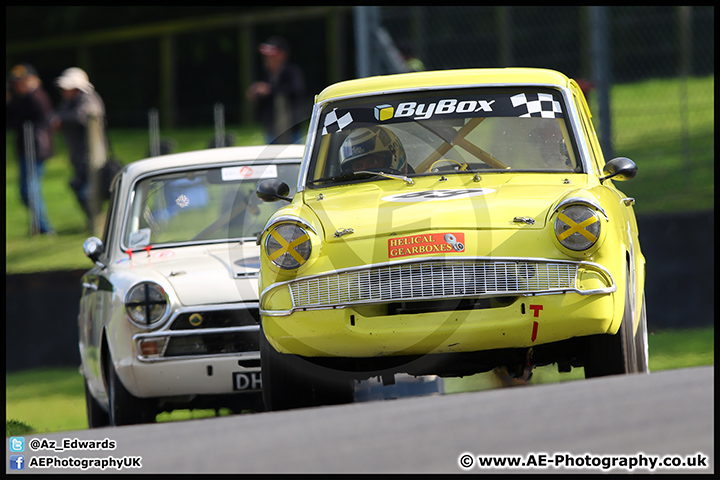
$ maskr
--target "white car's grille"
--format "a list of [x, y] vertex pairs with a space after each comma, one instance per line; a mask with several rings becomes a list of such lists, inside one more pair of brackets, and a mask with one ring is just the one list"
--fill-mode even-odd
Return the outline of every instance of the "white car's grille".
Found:
[[355, 304], [421, 300], [428, 299], [551, 293], [576, 289], [578, 264], [515, 260], [456, 260], [452, 261], [431, 261], [380, 266], [325, 275], [289, 282], [294, 308], [311, 308]]

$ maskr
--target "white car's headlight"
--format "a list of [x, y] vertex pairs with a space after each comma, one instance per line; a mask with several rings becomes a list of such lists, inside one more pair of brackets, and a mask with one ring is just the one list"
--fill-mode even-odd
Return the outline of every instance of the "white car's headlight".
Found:
[[296, 224], [290, 223], [283, 223], [275, 226], [271, 227], [265, 241], [265, 250], [269, 260], [278, 267], [289, 270], [298, 268], [307, 262], [312, 250], [312, 243], [308, 232], [302, 227]]
[[589, 249], [597, 242], [600, 235], [601, 225], [600, 218], [597, 213], [593, 209], [583, 205], [572, 205], [558, 212], [554, 225], [554, 232], [560, 244], [572, 251], [581, 251]]
[[161, 286], [152, 282], [141, 282], [131, 288], [128, 292], [125, 298], [125, 305], [126, 311], [130, 318], [132, 323], [141, 328], [149, 328], [160, 322], [166, 315], [169, 310], [169, 303], [167, 294]]

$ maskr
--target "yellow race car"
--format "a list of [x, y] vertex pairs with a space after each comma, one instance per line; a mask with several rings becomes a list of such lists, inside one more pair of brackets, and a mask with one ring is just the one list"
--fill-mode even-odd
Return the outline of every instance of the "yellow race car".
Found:
[[257, 195], [266, 202], [282, 199], [290, 202], [272, 215], [257, 240], [261, 247], [260, 297], [262, 386], [266, 409], [280, 409], [352, 401], [353, 380], [378, 376], [392, 384], [394, 374], [465, 376], [505, 366], [512, 375], [528, 377], [535, 366], [557, 363], [560, 372], [583, 366], [586, 377], [648, 371], [647, 336], [644, 293], [645, 261], [640, 248], [632, 198], [626, 197], [613, 183], [635, 177], [638, 167], [624, 156], [605, 163], [583, 93], [575, 81], [558, 72], [543, 69], [511, 68], [423, 72], [366, 78], [330, 85], [316, 97], [296, 195], [288, 199], [288, 186], [274, 179], [259, 183]]

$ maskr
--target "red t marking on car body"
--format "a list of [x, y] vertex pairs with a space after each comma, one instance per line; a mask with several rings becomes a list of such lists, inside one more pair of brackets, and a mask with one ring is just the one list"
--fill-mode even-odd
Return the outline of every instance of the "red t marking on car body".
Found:
[[543, 310], [543, 306], [541, 305], [529, 305], [529, 308], [534, 311], [534, 317], [539, 317], [539, 311]]

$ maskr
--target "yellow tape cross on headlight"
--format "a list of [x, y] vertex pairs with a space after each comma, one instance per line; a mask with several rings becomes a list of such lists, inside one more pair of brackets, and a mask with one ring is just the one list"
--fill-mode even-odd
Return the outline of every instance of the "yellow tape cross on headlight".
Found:
[[270, 261], [274, 260], [286, 253], [289, 253], [300, 265], [304, 264], [306, 260], [295, 250], [295, 248], [310, 238], [306, 233], [302, 236], [289, 243], [275, 230], [271, 230], [270, 235], [280, 244], [280, 248], [268, 257]]
[[570, 228], [557, 236], [558, 240], [563, 240], [565, 239], [574, 233], [579, 233], [589, 240], [593, 242], [597, 240], [597, 237], [586, 230], [586, 227], [598, 221], [597, 217], [593, 216], [578, 224], [566, 215], [563, 213], [559, 213], [558, 218], [567, 224]]

